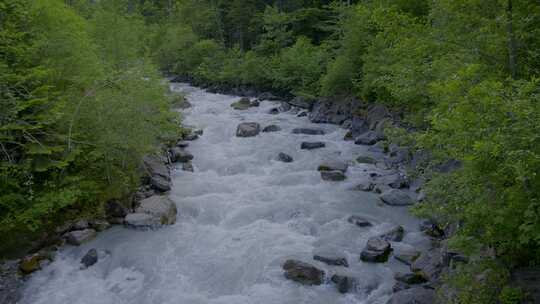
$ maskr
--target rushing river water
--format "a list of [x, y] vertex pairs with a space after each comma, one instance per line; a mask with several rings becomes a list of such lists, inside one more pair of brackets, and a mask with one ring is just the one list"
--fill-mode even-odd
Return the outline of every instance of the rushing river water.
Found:
[[[31, 277], [24, 290], [23, 304], [206, 304], [286, 304], [385, 303], [391, 294], [394, 272], [408, 270], [406, 266], [392, 258], [385, 264], [360, 263], [359, 255], [368, 238], [383, 232], [394, 224], [404, 225], [406, 232], [404, 242], [391, 244], [395, 247], [425, 247], [426, 240], [418, 230], [418, 221], [409, 215], [406, 209], [380, 205], [377, 194], [349, 190], [371, 165], [354, 165], [349, 167], [347, 180], [342, 182], [322, 181], [317, 168], [322, 161], [332, 159], [352, 160], [366, 153], [366, 148], [343, 140], [345, 130], [335, 125], [314, 125], [305, 117], [299, 118], [293, 113], [267, 114], [276, 104], [266, 101], [258, 107], [236, 112], [230, 106], [238, 97], [210, 93], [182, 84], [171, 84], [173, 90], [186, 92], [193, 107], [185, 111], [184, 123], [204, 129], [204, 135], [198, 140], [190, 143], [188, 150], [194, 154], [194, 173], [177, 170], [173, 172], [173, 189], [169, 195], [177, 205], [179, 213], [176, 224], [154, 231], [136, 231], [117, 226], [100, 234], [95, 240], [80, 247], [64, 247], [53, 263]], [[281, 266], [287, 258], [300, 259], [324, 269], [327, 274], [346, 273], [356, 278], [359, 284], [353, 292], [342, 295], [331, 282], [318, 286], [304, 286], [284, 278]], [[279, 125], [283, 131], [262, 134], [250, 138], [237, 138], [235, 133], [238, 123], [251, 121], [260, 123], [262, 127], [271, 124]], [[350, 268], [334, 267], [313, 261], [313, 254], [321, 251], [334, 251], [347, 257]], [[110, 254], [88, 269], [80, 270], [80, 258], [91, 248], [108, 250]], [[315, 127], [324, 129], [327, 135], [292, 135], [291, 130], [298, 127]], [[371, 228], [361, 228], [346, 222], [352, 214], [361, 215], [375, 224]], [[326, 148], [308, 151], [299, 149], [302, 141], [325, 141]], [[295, 159], [291, 164], [275, 161], [278, 152], [285, 152]]]

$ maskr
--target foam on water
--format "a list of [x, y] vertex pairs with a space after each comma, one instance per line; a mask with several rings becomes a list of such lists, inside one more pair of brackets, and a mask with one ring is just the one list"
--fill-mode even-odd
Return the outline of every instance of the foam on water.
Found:
[[[266, 114], [276, 104], [265, 101], [259, 107], [237, 112], [229, 106], [237, 97], [209, 93], [183, 84], [171, 84], [172, 90], [188, 92], [188, 99], [194, 106], [185, 113], [185, 123], [204, 129], [204, 135], [187, 149], [194, 154], [195, 173], [175, 170], [173, 174], [174, 187], [169, 197], [177, 203], [179, 214], [176, 224], [156, 231], [135, 231], [117, 227], [100, 234], [94, 241], [79, 247], [64, 247], [54, 262], [31, 277], [24, 291], [23, 304], [184, 304], [302, 304], [386, 303], [393, 284], [393, 273], [407, 268], [391, 258], [386, 264], [368, 264], [359, 261], [359, 254], [369, 237], [382, 232], [393, 224], [402, 224], [407, 232], [404, 242], [393, 246], [426, 246], [426, 240], [418, 231], [418, 222], [403, 208], [381, 206], [375, 194], [349, 190], [360, 176], [365, 175], [370, 165], [356, 165], [349, 168], [345, 182], [323, 182], [316, 168], [326, 159], [352, 160], [365, 152], [365, 148], [342, 140], [346, 131], [334, 125], [313, 125], [305, 117], [299, 118], [292, 113]], [[287, 258], [298, 258], [319, 266], [329, 274], [345, 272], [359, 279], [358, 289], [352, 293], [341, 296], [330, 282], [320, 286], [302, 286], [284, 278], [281, 266]], [[276, 123], [283, 129], [279, 132], [264, 133], [252, 138], [234, 137], [239, 122], [257, 121], [263, 126]], [[350, 265], [349, 269], [328, 266], [312, 260], [313, 253], [320, 250], [333, 251], [346, 255]], [[80, 259], [89, 248], [105, 249], [112, 253], [88, 269], [80, 270]], [[353, 214], [362, 215], [376, 224], [369, 228], [359, 228], [347, 222], [347, 217]], [[326, 135], [292, 135], [291, 130], [298, 127], [315, 127], [325, 129]], [[325, 141], [327, 148], [312, 151], [300, 150], [301, 141]], [[280, 151], [289, 154], [295, 159], [294, 163], [284, 163], [274, 160]]]

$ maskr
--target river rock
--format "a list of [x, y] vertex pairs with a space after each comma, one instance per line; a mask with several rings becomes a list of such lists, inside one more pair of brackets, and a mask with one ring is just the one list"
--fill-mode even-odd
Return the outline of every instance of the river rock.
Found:
[[192, 133], [189, 134], [184, 137], [185, 142], [186, 141], [193, 141], [198, 139], [199, 137], [199, 135]]
[[339, 292], [343, 294], [348, 292], [352, 289], [353, 289], [356, 284], [356, 280], [353, 278], [348, 276], [337, 274], [336, 274], [331, 277], [331, 281], [336, 284], [336, 286]]
[[298, 134], [313, 135], [324, 135], [325, 133], [325, 131], [321, 129], [300, 128], [296, 128], [292, 130], [293, 135], [294, 134]]
[[80, 261], [83, 266], [83, 268], [87, 268], [97, 263], [98, 259], [98, 253], [96, 249], [91, 249], [82, 257], [81, 261]]
[[89, 221], [89, 226], [97, 231], [103, 231], [108, 229], [112, 226], [111, 225], [108, 221], [105, 220], [96, 219]]
[[404, 234], [404, 227], [397, 225], [378, 236], [383, 239], [383, 240], [395, 242], [400, 242], [403, 240]]
[[231, 104], [231, 107], [236, 110], [245, 110], [251, 107], [252, 106], [251, 103], [250, 99], [246, 97], [243, 97], [239, 100]]
[[[125, 220], [128, 226], [143, 227], [154, 227], [158, 225], [173, 225], [176, 221], [177, 209], [175, 204], [167, 196], [158, 196], [156, 195], [141, 201], [139, 207], [135, 209], [136, 214], [145, 214], [150, 215], [153, 219], [151, 220], [147, 217], [137, 216], [139, 217], [131, 217], [127, 216]], [[150, 225], [140, 225], [145, 222], [152, 224]]]
[[285, 102], [281, 102], [281, 103], [278, 109], [281, 112], [285, 112], [290, 111], [292, 107], [291, 106], [290, 104]]
[[434, 221], [430, 220], [425, 220], [421, 222], [420, 226], [420, 230], [426, 234], [427, 235], [436, 238], [442, 238], [445, 234], [444, 229], [440, 228]]
[[38, 252], [31, 255], [25, 257], [20, 261], [19, 266], [20, 271], [25, 274], [29, 274], [36, 271], [41, 269], [42, 261], [48, 259], [48, 257]]
[[190, 153], [188, 152], [183, 149], [176, 147], [169, 149], [170, 158], [172, 162], [176, 162], [185, 163], [190, 161], [195, 157]]
[[83, 230], [89, 228], [90, 225], [89, 224], [88, 220], [84, 219], [81, 219], [77, 221], [71, 226], [71, 230]]
[[113, 218], [124, 217], [128, 214], [128, 210], [120, 201], [116, 200], [109, 200], [105, 205], [105, 213], [108, 218]]
[[383, 263], [387, 261], [390, 254], [392, 250], [389, 242], [381, 238], [377, 237], [374, 237], [369, 239], [364, 249], [361, 253], [360, 259], [365, 262], [379, 263]]
[[271, 93], [269, 92], [263, 92], [265, 93], [261, 93], [258, 97], [259, 100], [270, 100], [268, 101], [278, 100], [279, 98]]
[[93, 229], [87, 229], [83, 230], [79, 230], [69, 232], [63, 235], [65, 239], [68, 244], [78, 246], [95, 238], [97, 234], [95, 230]]
[[189, 145], [189, 143], [185, 141], [180, 140], [180, 142], [179, 140], [176, 144], [176, 147], [181, 148], [183, 149], [188, 147]]
[[357, 156], [356, 162], [360, 164], [376, 164], [377, 161], [373, 158], [369, 156], [359, 156], [358, 158]]
[[342, 161], [333, 160], [331, 161], [326, 161], [320, 165], [319, 164], [318, 171], [340, 171], [344, 174], [346, 172], [348, 168], [348, 164], [347, 163]]
[[342, 181], [346, 179], [346, 175], [341, 171], [336, 170], [332, 171], [322, 171], [320, 172], [321, 176], [322, 179], [326, 181]]
[[386, 118], [391, 118], [391, 114], [387, 107], [383, 105], [379, 104], [374, 104], [368, 108], [368, 111], [366, 116], [367, 120], [367, 124], [370, 130], [374, 130], [379, 122], [380, 122]]
[[284, 275], [287, 279], [295, 281], [305, 285], [320, 285], [323, 283], [324, 275], [325, 275], [324, 271], [319, 269], [312, 265], [301, 261], [295, 260], [288, 260], [284, 263], [283, 268], [285, 271]]
[[323, 148], [327, 145], [323, 142], [302, 142], [301, 145], [301, 149], [310, 150], [322, 148]]
[[355, 225], [359, 227], [369, 227], [373, 225], [370, 222], [363, 218], [359, 216], [355, 215], [352, 215], [346, 220], [350, 223]]
[[296, 96], [296, 97], [292, 99], [289, 103], [290, 104], [297, 107], [309, 110], [311, 109], [313, 104], [312, 101], [300, 96]]
[[348, 261], [347, 260], [344, 256], [340, 256], [330, 252], [321, 252], [314, 255], [313, 259], [324, 263], [328, 265], [334, 266], [338, 266], [349, 267]]
[[355, 138], [368, 131], [369, 131], [369, 127], [365, 119], [362, 118], [356, 115], [352, 118], [350, 131], [351, 133], [351, 138]]
[[269, 125], [265, 127], [264, 127], [262, 131], [263, 132], [267, 133], [270, 132], [276, 132], [281, 131], [281, 128], [279, 126], [275, 125]]
[[194, 168], [192, 162], [186, 162], [182, 164], [182, 170], [185, 171], [190, 172], [194, 172]]
[[414, 204], [414, 200], [404, 191], [396, 189], [390, 189], [392, 190], [388, 190], [381, 194], [380, 199], [386, 204], [392, 206], [405, 206], [412, 205]]
[[154, 190], [155, 189], [158, 192], [166, 192], [171, 190], [171, 183], [169, 179], [159, 175], [155, 175], [150, 177], [150, 184]]
[[285, 153], [281, 152], [278, 155], [277, 159], [280, 161], [287, 163], [293, 162], [293, 157]]
[[383, 139], [382, 138], [379, 134], [374, 131], [368, 131], [364, 133], [355, 138], [355, 144], [360, 145], [373, 145], [379, 141]]
[[170, 173], [169, 169], [166, 165], [167, 159], [156, 155], [148, 155], [143, 158], [143, 162], [144, 168], [148, 176], [152, 177], [153, 176], [160, 176], [167, 180], [170, 180]]
[[247, 123], [242, 123], [238, 125], [236, 133], [237, 138], [238, 137], [252, 137], [258, 135], [260, 131], [260, 126], [258, 123], [254, 122], [245, 122]]
[[306, 111], [302, 111], [296, 115], [298, 116], [296, 117], [304, 117], [308, 116], [308, 112]]
[[435, 290], [426, 288], [419, 286], [399, 291], [393, 294], [387, 304], [431, 304], [436, 303], [435, 298]]
[[421, 284], [426, 282], [426, 279], [422, 276], [416, 273], [408, 272], [406, 273], [398, 272], [394, 274], [394, 279], [397, 281], [402, 282], [409, 285]]
[[277, 107], [273, 108], [268, 111], [268, 114], [275, 115], [279, 114], [280, 112], [279, 108]]
[[394, 258], [399, 261], [409, 266], [417, 259], [420, 254], [420, 252], [416, 250], [412, 249], [401, 249], [394, 251]]
[[433, 249], [423, 253], [415, 260], [411, 266], [411, 270], [425, 279], [425, 280], [433, 282], [433, 281], [437, 280], [443, 268], [444, 264], [443, 257], [439, 249]]
[[153, 228], [161, 226], [161, 223], [160, 218], [154, 216], [149, 214], [143, 213], [131, 213], [126, 216], [123, 221], [124, 225], [128, 227], [135, 228], [140, 228], [144, 229], [149, 228]]
[[351, 102], [334, 102], [327, 100], [323, 99], [319, 99], [313, 103], [312, 109], [309, 114], [309, 118], [311, 122], [318, 123], [330, 123], [340, 125], [346, 120], [350, 118], [351, 114]]

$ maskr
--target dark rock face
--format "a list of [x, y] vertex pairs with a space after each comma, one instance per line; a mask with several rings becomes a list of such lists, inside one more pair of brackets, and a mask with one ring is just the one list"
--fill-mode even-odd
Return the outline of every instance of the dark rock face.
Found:
[[379, 263], [383, 263], [387, 261], [390, 254], [392, 250], [389, 242], [388, 242], [381, 238], [376, 237], [374, 238], [370, 238], [367, 243], [365, 248], [361, 253], [360, 259], [365, 262]]
[[268, 100], [270, 101], [276, 100], [280, 99], [271, 93], [269, 92], [263, 92], [265, 93], [261, 93], [258, 97], [259, 100]]
[[353, 289], [356, 284], [356, 280], [354, 278], [347, 276], [336, 274], [331, 277], [331, 281], [336, 284], [336, 286], [339, 292], [343, 294], [348, 292]]
[[330, 265], [334, 266], [338, 266], [349, 267], [348, 261], [345, 257], [336, 255], [331, 253], [318, 253], [313, 256], [313, 259], [324, 263]]
[[195, 157], [190, 153], [188, 152], [183, 149], [176, 147], [172, 147], [169, 151], [170, 158], [172, 162], [176, 162], [185, 163], [190, 161]]
[[252, 137], [258, 135], [260, 132], [260, 126], [258, 123], [254, 122], [245, 122], [247, 123], [242, 123], [238, 125], [236, 133], [237, 138], [238, 137]]
[[383, 139], [383, 137], [379, 134], [374, 131], [368, 131], [364, 133], [355, 138], [355, 144], [360, 145], [373, 145], [379, 141]]
[[369, 227], [373, 225], [368, 221], [365, 219], [361, 217], [356, 215], [352, 215], [346, 220], [350, 223], [355, 225], [359, 227]]
[[436, 303], [435, 300], [435, 290], [429, 289], [422, 287], [412, 287], [414, 288], [405, 289], [397, 292], [393, 294], [391, 298], [387, 304], [432, 304]]
[[540, 303], [540, 268], [523, 268], [515, 270], [512, 274], [511, 277], [512, 286], [519, 288], [526, 294], [525, 299], [520, 303], [527, 304]]
[[285, 153], [281, 152], [278, 155], [277, 160], [287, 163], [293, 162], [294, 161], [293, 157]]
[[323, 148], [327, 145], [323, 142], [302, 142], [301, 145], [301, 149], [310, 150], [322, 148]]
[[369, 126], [366, 121], [366, 120], [358, 116], [353, 116], [350, 129], [351, 129], [351, 134], [352, 138], [355, 138], [368, 131], [369, 131]]
[[287, 279], [295, 281], [305, 285], [322, 285], [325, 272], [317, 268], [310, 264], [301, 261], [295, 260], [288, 260], [284, 263], [283, 268], [286, 272], [284, 274]]
[[189, 143], [185, 141], [178, 141], [176, 144], [177, 147], [182, 148], [187, 148], [189, 145]]
[[68, 244], [78, 246], [86, 242], [87, 242], [96, 237], [97, 233], [94, 229], [84, 229], [86, 230], [82, 230], [72, 231], [67, 233], [63, 236]]
[[423, 252], [413, 263], [411, 266], [411, 270], [422, 277], [426, 280], [432, 282], [437, 280], [444, 266], [444, 262], [443, 257], [439, 249], [434, 249], [427, 252]]
[[98, 253], [96, 249], [90, 249], [83, 257], [81, 260], [81, 263], [85, 269], [97, 263], [98, 259]]
[[351, 114], [351, 102], [333, 102], [326, 100], [319, 99], [315, 102], [309, 116], [310, 121], [316, 123], [324, 123], [341, 124], [348, 119], [350, 119]]
[[262, 132], [266, 132], [264, 133], [271, 132], [276, 132], [281, 131], [281, 128], [279, 126], [275, 125], [270, 125], [263, 128]]
[[18, 273], [18, 265], [17, 261], [4, 261], [0, 263], [0, 303], [7, 304], [16, 304], [20, 299], [21, 295], [19, 291], [23, 283]]
[[128, 209], [122, 205], [119, 201], [115, 200], [111, 200], [106, 203], [105, 208], [105, 213], [107, 217], [112, 218], [123, 217], [127, 215], [128, 213]]
[[344, 174], [346, 172], [348, 168], [348, 164], [346, 162], [340, 161], [327, 161], [318, 166], [318, 171], [340, 171]]
[[302, 97], [298, 96], [296, 97], [290, 101], [289, 100], [289, 104], [290, 104], [297, 107], [306, 109], [310, 110], [312, 107], [313, 103], [310, 101]]
[[412, 205], [414, 204], [414, 200], [404, 191], [396, 189], [392, 189], [382, 193], [380, 197], [383, 202], [388, 205], [393, 206], [405, 206]]
[[404, 228], [401, 226], [396, 226], [385, 232], [382, 234], [378, 236], [383, 239], [383, 240], [395, 242], [400, 242], [403, 240], [404, 234]]
[[294, 134], [298, 134], [313, 135], [323, 135], [325, 134], [324, 130], [320, 129], [301, 128], [296, 128], [292, 130], [293, 135]]
[[395, 280], [410, 285], [425, 283], [426, 279], [420, 275], [415, 273], [401, 273], [399, 272], [394, 275]]
[[321, 178], [326, 181], [342, 181], [346, 179], [346, 177], [344, 173], [341, 171], [335, 170], [333, 171], [321, 171]]

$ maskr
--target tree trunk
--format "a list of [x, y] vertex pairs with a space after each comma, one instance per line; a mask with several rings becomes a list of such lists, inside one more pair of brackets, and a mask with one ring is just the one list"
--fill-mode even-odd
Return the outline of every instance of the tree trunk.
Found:
[[516, 51], [516, 44], [514, 31], [513, 26], [513, 13], [512, 0], [508, 0], [507, 5], [506, 13], [507, 17], [507, 24], [508, 46], [508, 68], [512, 78], [516, 79], [517, 74]]

